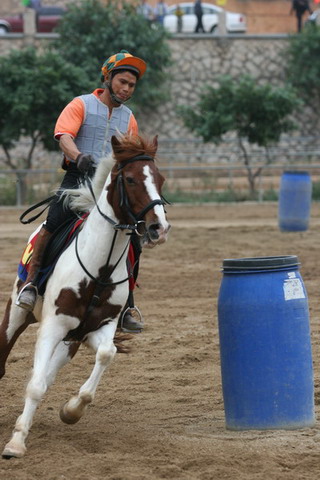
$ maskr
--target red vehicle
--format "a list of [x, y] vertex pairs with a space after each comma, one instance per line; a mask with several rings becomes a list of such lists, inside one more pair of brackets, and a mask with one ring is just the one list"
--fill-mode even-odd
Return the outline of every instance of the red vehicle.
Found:
[[[37, 9], [36, 18], [36, 28], [38, 33], [49, 33], [53, 32], [55, 28], [66, 11], [64, 9], [57, 7], [42, 7]], [[8, 33], [23, 33], [23, 14], [16, 14], [18, 15], [8, 16], [0, 19], [0, 36]]]

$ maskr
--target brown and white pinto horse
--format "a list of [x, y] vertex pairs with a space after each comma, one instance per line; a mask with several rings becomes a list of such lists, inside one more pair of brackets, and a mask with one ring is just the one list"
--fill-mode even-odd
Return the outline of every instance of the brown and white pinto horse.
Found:
[[[115, 356], [117, 342], [115, 337], [119, 315], [128, 299], [128, 273], [126, 261], [130, 239], [129, 231], [138, 231], [145, 246], [153, 246], [165, 242], [170, 226], [167, 222], [161, 192], [164, 179], [155, 165], [154, 159], [157, 148], [157, 140], [150, 141], [140, 137], [124, 136], [119, 139], [112, 137], [113, 154], [109, 158], [109, 164], [102, 161], [99, 165], [90, 190], [84, 188], [67, 192], [67, 199], [76, 208], [84, 211], [86, 205], [90, 213], [77, 236], [60, 257], [48, 282], [44, 296], [39, 298], [33, 314], [15, 305], [19, 280], [16, 280], [0, 330], [0, 371], [4, 375], [6, 359], [17, 338], [30, 323], [40, 321], [35, 350], [32, 375], [26, 389], [24, 410], [17, 420], [11, 439], [2, 452], [3, 458], [22, 457], [26, 451], [25, 443], [38, 405], [48, 388], [53, 383], [59, 369], [72, 358], [81, 343], [91, 347], [96, 353], [95, 364], [90, 376], [80, 389], [78, 394], [70, 399], [61, 409], [60, 416], [65, 423], [75, 423], [80, 419], [86, 408], [93, 400], [100, 378]], [[105, 172], [112, 161], [112, 169], [107, 178]]]

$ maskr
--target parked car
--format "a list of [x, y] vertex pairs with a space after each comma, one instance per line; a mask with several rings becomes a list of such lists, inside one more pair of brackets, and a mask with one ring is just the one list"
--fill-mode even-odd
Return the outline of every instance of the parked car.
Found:
[[[42, 7], [37, 9], [36, 20], [36, 26], [37, 32], [42, 33], [48, 33], [53, 32], [54, 28], [58, 25], [59, 21], [66, 11], [64, 9], [57, 7]], [[23, 22], [23, 14], [19, 14], [0, 18], [0, 36], [8, 33], [23, 33], [24, 29]]]
[[[209, 33], [214, 33], [218, 25], [219, 19], [219, 13], [224, 11], [222, 8], [212, 4], [202, 3], [203, 14], [202, 21], [205, 31]], [[182, 33], [194, 33], [197, 21], [194, 11], [194, 2], [189, 2], [187, 3], [178, 3], [183, 12], [182, 21]], [[225, 11], [226, 15], [226, 28], [228, 33], [246, 33], [246, 17], [242, 14]], [[177, 32], [177, 17], [175, 13], [177, 5], [168, 6], [168, 13], [164, 19], [164, 26], [168, 31], [173, 33]]]

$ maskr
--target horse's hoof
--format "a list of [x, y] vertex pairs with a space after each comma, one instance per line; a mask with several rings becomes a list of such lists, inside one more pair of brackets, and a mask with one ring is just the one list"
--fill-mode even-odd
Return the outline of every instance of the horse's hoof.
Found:
[[73, 415], [72, 415], [65, 410], [65, 408], [68, 402], [66, 402], [61, 408], [59, 414], [61, 421], [67, 424], [73, 424], [77, 423], [80, 419], [82, 417], [77, 417]]
[[18, 448], [14, 447], [10, 447], [10, 446], [11, 445], [7, 444], [4, 449], [2, 453], [2, 457], [3, 459], [20, 458], [24, 456], [27, 448], [23, 447]]

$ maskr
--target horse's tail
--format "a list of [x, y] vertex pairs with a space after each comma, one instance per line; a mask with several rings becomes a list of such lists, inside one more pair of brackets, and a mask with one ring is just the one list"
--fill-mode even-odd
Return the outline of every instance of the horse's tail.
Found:
[[[64, 198], [64, 205], [68, 205], [72, 210], [85, 212], [89, 211], [93, 208], [95, 204], [94, 199], [88, 185], [84, 184], [80, 188], [76, 189], [65, 189], [62, 194]], [[110, 173], [115, 161], [111, 154], [105, 157], [102, 157], [92, 180], [92, 189], [96, 198], [100, 196], [102, 189], [109, 174]]]
[[114, 338], [114, 344], [117, 349], [118, 354], [119, 353], [124, 353], [128, 354], [132, 351], [131, 347], [122, 343], [133, 338], [133, 335], [129, 334], [122, 333], [121, 331], [117, 330], [116, 334]]

